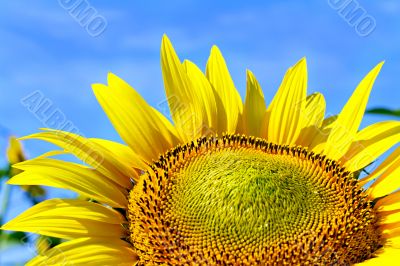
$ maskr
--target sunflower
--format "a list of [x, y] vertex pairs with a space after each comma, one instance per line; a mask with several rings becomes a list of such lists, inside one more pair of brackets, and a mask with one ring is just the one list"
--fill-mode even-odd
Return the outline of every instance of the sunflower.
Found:
[[[204, 73], [190, 61], [180, 62], [168, 38], [164, 35], [161, 50], [161, 66], [172, 122], [151, 106], [129, 85], [113, 74], [108, 74], [108, 85], [94, 84], [93, 90], [100, 104], [127, 146], [107, 140], [88, 138], [64, 131], [47, 129], [22, 139], [41, 139], [62, 148], [13, 166], [24, 171], [10, 180], [8, 184], [53, 186], [72, 190], [89, 199], [50, 199], [34, 206], [3, 226], [2, 229], [31, 232], [67, 240], [31, 260], [28, 265], [54, 264], [95, 265], [313, 265], [389, 264], [400, 257], [400, 191], [395, 192], [400, 186], [400, 148], [396, 149], [369, 174], [359, 174], [384, 153], [398, 144], [400, 137], [400, 121], [380, 122], [359, 130], [372, 86], [381, 68], [382, 62], [366, 75], [338, 115], [326, 117], [324, 97], [319, 92], [306, 96], [307, 78], [306, 60], [302, 59], [287, 71], [275, 97], [267, 108], [260, 85], [251, 71], [247, 71], [247, 89], [244, 103], [235, 87], [220, 51], [213, 47]], [[60, 153], [72, 153], [84, 163], [78, 164], [53, 158]]]
[[[25, 161], [26, 159], [21, 143], [13, 136], [12, 135], [9, 139], [9, 144], [7, 150], [7, 157], [9, 165], [9, 169], [8, 174], [9, 177], [12, 177], [16, 175], [21, 172], [21, 170], [14, 168], [11, 167], [12, 165]], [[34, 186], [24, 185], [19, 186], [25, 191], [27, 192], [29, 196], [33, 199], [36, 197], [40, 197], [45, 195], [45, 192], [43, 188], [39, 186], [33, 185]]]

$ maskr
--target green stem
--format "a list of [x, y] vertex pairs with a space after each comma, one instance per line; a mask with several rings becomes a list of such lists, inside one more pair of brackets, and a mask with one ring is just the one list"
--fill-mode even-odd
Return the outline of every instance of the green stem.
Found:
[[0, 225], [4, 224], [3, 223], [3, 218], [4, 218], [8, 207], [10, 196], [11, 190], [11, 186], [10, 186], [5, 183], [4, 184], [4, 188], [3, 186], [4, 191], [4, 195], [2, 201], [1, 200], [0, 215]]
[[[2, 226], [4, 222], [4, 220], [3, 222], [8, 206], [10, 197], [11, 187], [5, 183], [2, 185], [4, 186], [3, 189], [4, 195], [2, 199], [1, 198], [0, 215], [0, 226]], [[0, 236], [2, 236], [0, 239], [0, 250], [2, 250], [6, 244], [7, 243], [4, 232], [3, 230], [0, 230]], [[0, 262], [1, 264], [1, 260]]]
[[[4, 185], [4, 194], [3, 198], [1, 202], [0, 211], [0, 227], [3, 223], [3, 220], [5, 216], [8, 206], [10, 195], [11, 188], [5, 182]], [[2, 175], [0, 178], [6, 176], [10, 177], [11, 169], [11, 165], [10, 165], [3, 171]]]

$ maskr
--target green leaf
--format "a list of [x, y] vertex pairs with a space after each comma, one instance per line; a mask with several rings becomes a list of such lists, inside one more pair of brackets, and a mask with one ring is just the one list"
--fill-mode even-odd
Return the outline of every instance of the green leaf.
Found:
[[395, 116], [400, 117], [400, 109], [395, 110], [386, 108], [373, 108], [368, 110], [367, 109], [366, 113], [373, 114], [387, 115], [391, 116]]
[[27, 243], [29, 239], [28, 239], [27, 235], [23, 232], [18, 232], [6, 233], [3, 231], [1, 232], [3, 232], [0, 236], [1, 241], [4, 243], [11, 245], [19, 244], [23, 244]]
[[10, 234], [9, 235], [9, 239], [13, 241], [17, 241], [22, 244], [25, 243], [27, 243], [29, 240], [26, 234], [27, 233], [21, 232], [14, 232]]
[[0, 169], [0, 178], [4, 177], [8, 177], [10, 173], [10, 166], [5, 167], [7, 168]]

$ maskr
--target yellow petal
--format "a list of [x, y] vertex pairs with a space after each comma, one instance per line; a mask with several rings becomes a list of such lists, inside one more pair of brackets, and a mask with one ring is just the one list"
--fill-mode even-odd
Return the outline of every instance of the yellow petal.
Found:
[[400, 223], [400, 210], [398, 209], [394, 210], [388, 211], [380, 211], [379, 214], [380, 220], [379, 218], [379, 223], [382, 224], [395, 224]]
[[313, 151], [315, 153], [321, 153], [324, 149], [327, 139], [333, 127], [334, 126], [338, 116], [337, 115], [333, 115], [324, 119], [322, 124], [318, 131], [316, 129], [316, 133], [309, 146], [309, 149]]
[[99, 204], [82, 200], [72, 200], [50, 199], [42, 202], [32, 207], [14, 219], [2, 226], [2, 230], [8, 230], [29, 232], [66, 239], [70, 239], [82, 237], [101, 237], [118, 239], [124, 235], [122, 224], [126, 222], [121, 214], [113, 209], [107, 208]]
[[99, 84], [92, 85], [96, 97], [114, 126], [123, 140], [130, 146], [135, 153], [139, 155], [148, 162], [158, 159], [159, 155], [178, 144], [180, 142], [176, 130], [170, 122], [157, 111], [146, 103], [142, 97], [131, 87], [121, 79], [110, 73], [108, 76], [109, 87]]
[[47, 158], [60, 155], [64, 155], [69, 154], [68, 152], [61, 150], [52, 150], [47, 152], [46, 152], [36, 157], [36, 159], [43, 158]]
[[58, 130], [51, 130], [47, 129], [47, 131], [34, 134], [21, 138], [22, 139], [38, 139], [50, 142], [62, 148], [68, 152], [74, 155], [85, 163], [96, 169], [105, 176], [125, 187], [130, 188], [131, 186], [131, 179], [138, 180], [138, 173], [132, 169], [126, 167], [119, 161], [105, 148], [85, 138], [75, 134]]
[[127, 204], [127, 190], [104, 176], [95, 170], [78, 164], [52, 159], [40, 158], [42, 159], [33, 159], [14, 165], [15, 168], [20, 169], [25, 171], [10, 179], [7, 183], [9, 184], [22, 185], [41, 185], [67, 189], [72, 190], [87, 197], [107, 204], [113, 207], [126, 208]]
[[188, 142], [201, 136], [202, 129], [204, 124], [204, 120], [207, 118], [207, 114], [203, 104], [199, 98], [200, 95], [196, 94], [195, 88], [192, 84], [173, 47], [167, 36], [165, 34], [162, 39], [161, 56], [161, 63], [165, 89], [172, 117], [174, 121], [181, 138]]
[[143, 170], [147, 168], [146, 164], [138, 154], [137, 154], [129, 147], [120, 143], [108, 140], [95, 138], [88, 139], [92, 142], [102, 146], [115, 156], [118, 160], [118, 161], [122, 162], [130, 168], [132, 167], [137, 169], [141, 169]]
[[206, 70], [206, 75], [208, 79], [212, 85], [215, 89], [218, 95], [221, 100], [226, 112], [227, 116], [227, 125], [226, 129], [219, 128], [219, 130], [229, 133], [235, 133], [236, 129], [239, 119], [240, 114], [242, 113], [243, 107], [242, 101], [240, 96], [238, 92], [235, 87], [224, 59], [219, 49], [214, 45], [211, 50], [210, 56], [207, 63]]
[[360, 185], [362, 186], [381, 175], [382, 173], [388, 169], [388, 168], [400, 163], [400, 147], [398, 147], [387, 158], [371, 173], [367, 176], [359, 180]]
[[390, 211], [400, 209], [400, 191], [395, 192], [385, 197], [381, 198], [376, 202], [375, 207], [378, 211]]
[[400, 222], [397, 222], [393, 223], [385, 224], [381, 224], [379, 225], [379, 229], [382, 233], [381, 234], [384, 239], [387, 239], [396, 237], [400, 236]]
[[328, 156], [330, 159], [339, 160], [347, 151], [351, 144], [354, 140], [363, 116], [373, 84], [384, 62], [382, 62], [369, 72], [366, 76], [360, 83], [340, 113], [335, 124], [330, 133], [324, 148], [324, 154]]
[[81, 238], [62, 243], [40, 255], [36, 257], [26, 264], [28, 266], [59, 265], [79, 265], [86, 266], [91, 265], [95, 266], [100, 265], [110, 265], [133, 266], [137, 260], [137, 256], [130, 245], [125, 241], [118, 239], [86, 238]]
[[225, 129], [226, 127], [226, 113], [222, 102], [217, 94], [215, 90], [210, 83], [201, 70], [193, 63], [185, 59], [183, 66], [187, 73], [188, 77], [191, 82], [193, 90], [195, 91], [195, 95], [194, 100], [199, 101], [206, 115], [203, 118], [204, 126], [202, 130], [202, 135], [204, 136], [217, 133], [220, 134], [224, 131], [218, 131], [218, 127]]
[[339, 161], [345, 162], [346, 170], [353, 172], [363, 168], [370, 164], [385, 152], [400, 141], [400, 121], [383, 121], [369, 126], [357, 133], [354, 141], [347, 152]]
[[243, 133], [247, 135], [252, 136], [261, 137], [261, 130], [265, 113], [266, 111], [266, 106], [263, 92], [259, 84], [254, 75], [251, 71], [247, 70], [247, 84], [245, 104], [244, 105], [242, 119], [243, 129]]
[[268, 120], [267, 136], [267, 140], [275, 143], [291, 145], [294, 144], [298, 137], [303, 126], [304, 117], [303, 116], [306, 104], [307, 74], [306, 59], [302, 59], [287, 71], [280, 87], [271, 104], [268, 108], [265, 119]]
[[[396, 163], [389, 166], [370, 187], [369, 186], [368, 192], [372, 199], [380, 197], [385, 196], [396, 190], [400, 188], [400, 177], [399, 179], [400, 171], [400, 163]], [[397, 162], [400, 162], [400, 158], [398, 158]]]
[[400, 249], [400, 236], [395, 236], [397, 237], [390, 237], [387, 239], [386, 240], [385, 246], [394, 247], [392, 248]]
[[322, 124], [324, 120], [325, 112], [326, 105], [324, 97], [321, 93], [316, 93], [309, 95], [306, 99], [306, 105], [304, 111], [301, 115], [303, 116], [303, 127], [295, 144], [305, 147], [309, 147], [321, 129]]
[[367, 265], [374, 266], [378, 266], [376, 265], [383, 266], [390, 266], [397, 265], [400, 258], [400, 253], [398, 249], [396, 248], [387, 247], [383, 247], [377, 251], [376, 258], [373, 258], [354, 265], [361, 266], [369, 266]]
[[7, 149], [7, 157], [8, 161], [11, 165], [25, 160], [26, 159], [24, 154], [23, 151], [21, 143], [14, 137], [10, 137], [9, 142], [9, 146]]

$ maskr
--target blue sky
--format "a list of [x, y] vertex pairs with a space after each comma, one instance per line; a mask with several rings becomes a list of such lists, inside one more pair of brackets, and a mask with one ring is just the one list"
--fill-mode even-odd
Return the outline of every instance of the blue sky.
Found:
[[[46, 126], [43, 119], [39, 119], [21, 104], [21, 99], [38, 90], [52, 102], [52, 108], [57, 108], [86, 136], [120, 140], [97, 103], [89, 85], [93, 83], [105, 83], [108, 72], [113, 72], [127, 81], [144, 96], [149, 103], [159, 108], [165, 98], [160, 68], [159, 50], [162, 34], [167, 33], [181, 58], [188, 58], [204, 68], [210, 47], [216, 43], [223, 52], [236, 85], [243, 98], [245, 89], [245, 69], [253, 71], [262, 85], [268, 102], [273, 96], [287, 68], [304, 56], [308, 58], [309, 92], [320, 91], [326, 96], [328, 113], [337, 113], [365, 74], [382, 59], [386, 62], [372, 92], [368, 107], [385, 106], [398, 109], [400, 96], [400, 53], [400, 1], [351, 1], [359, 4], [376, 23], [376, 29], [364, 38], [328, 3], [336, 1], [242, 1], [234, 3], [230, 1], [135, 1], [87, 1], [107, 23], [105, 31], [97, 37], [92, 37], [88, 32], [62, 5], [63, 1], [26, 1], [8, 1], [0, 10], [0, 148], [3, 155], [6, 145], [6, 138], [11, 134], [21, 136], [35, 132], [38, 128]], [[47, 150], [49, 146], [40, 142], [31, 141], [24, 144], [29, 156], [35, 156]], [[15, 199], [20, 207], [11, 209], [9, 216], [14, 216], [27, 206], [22, 200]], [[367, 116], [363, 122], [363, 126], [387, 118], [383, 117]], [[0, 156], [0, 163], [4, 161], [4, 156]], [[18, 193], [14, 198], [22, 197]]]

